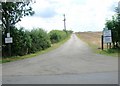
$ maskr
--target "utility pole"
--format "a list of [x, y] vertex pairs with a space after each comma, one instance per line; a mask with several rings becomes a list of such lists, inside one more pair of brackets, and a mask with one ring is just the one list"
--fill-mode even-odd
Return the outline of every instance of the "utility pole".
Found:
[[64, 29], [66, 32], [66, 21], [65, 14], [63, 15], [64, 17], [64, 21], [63, 19], [64, 23]]

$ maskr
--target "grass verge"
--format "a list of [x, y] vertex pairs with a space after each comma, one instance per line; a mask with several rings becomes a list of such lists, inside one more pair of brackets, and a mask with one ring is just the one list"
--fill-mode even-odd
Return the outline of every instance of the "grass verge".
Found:
[[2, 59], [0, 59], [0, 63], [2, 63]]
[[106, 49], [102, 50], [97, 47], [100, 45], [96, 45], [94, 44], [90, 41], [84, 38], [82, 38], [80, 34], [76, 34], [79, 39], [80, 37], [80, 39], [88, 44], [89, 47], [90, 45], [90, 47], [93, 51], [95, 53], [104, 55], [109, 56], [119, 57], [118, 56], [118, 52], [120, 52], [120, 50], [116, 49]]
[[0, 59], [0, 63], [4, 63], [9, 62], [20, 60], [28, 58], [30, 58], [43, 54], [53, 50], [59, 47], [63, 44], [68, 40], [70, 39], [70, 34], [66, 39], [54, 44], [53, 43], [51, 47], [41, 51], [37, 52], [33, 54], [30, 54], [22, 56], [17, 56], [6, 58]]
[[118, 57], [118, 53], [120, 50], [116, 49], [106, 49], [102, 50], [97, 50], [96, 53], [98, 54], [102, 54], [108, 56]]

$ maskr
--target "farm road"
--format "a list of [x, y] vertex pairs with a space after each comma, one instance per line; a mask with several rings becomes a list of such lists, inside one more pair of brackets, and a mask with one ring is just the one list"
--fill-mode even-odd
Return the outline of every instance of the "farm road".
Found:
[[117, 84], [118, 82], [118, 59], [117, 57], [113, 57], [95, 54], [92, 51], [88, 46], [87, 44], [82, 41], [74, 34], [72, 34], [71, 38], [64, 44], [60, 47], [56, 49], [45, 54], [40, 55], [35, 57], [13, 62], [3, 64], [2, 67], [3, 80], [2, 83], [5, 84], [48, 84], [70, 84], [74, 83], [79, 84]]

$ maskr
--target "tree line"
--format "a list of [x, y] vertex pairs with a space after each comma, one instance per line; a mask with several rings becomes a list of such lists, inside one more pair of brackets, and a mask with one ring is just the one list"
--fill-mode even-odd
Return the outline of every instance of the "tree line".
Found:
[[[28, 54], [34, 53], [39, 51], [44, 50], [52, 46], [50, 45], [61, 41], [68, 37], [71, 33], [71, 31], [67, 31], [67, 34], [65, 31], [59, 30], [53, 30], [48, 33], [44, 30], [41, 28], [34, 29], [30, 31], [26, 30], [23, 28], [18, 29], [15, 27], [11, 29], [11, 37], [13, 37], [13, 43], [11, 43], [11, 56], [22, 56]], [[5, 41], [6, 34], [3, 34], [2, 39], [3, 37], [2, 41], [3, 40], [2, 46], [3, 57], [8, 57], [9, 55], [9, 44], [6, 44]]]

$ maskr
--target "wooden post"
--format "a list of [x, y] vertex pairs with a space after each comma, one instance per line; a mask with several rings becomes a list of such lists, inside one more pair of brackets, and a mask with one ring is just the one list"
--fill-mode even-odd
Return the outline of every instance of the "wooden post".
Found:
[[[11, 22], [7, 21], [7, 25], [8, 33], [10, 33], [10, 28], [11, 30], [10, 26], [10, 23]], [[11, 56], [11, 44], [10, 43], [8, 44], [9, 56]], [[6, 35], [7, 35], [7, 34], [6, 33]]]
[[111, 42], [109, 48], [111, 49]]
[[101, 37], [101, 49], [103, 50], [104, 49], [103, 42], [103, 34]]
[[107, 44], [107, 50], [108, 48], [108, 42]]
[[8, 44], [9, 50], [9, 56], [11, 56], [11, 44], [10, 43]]

